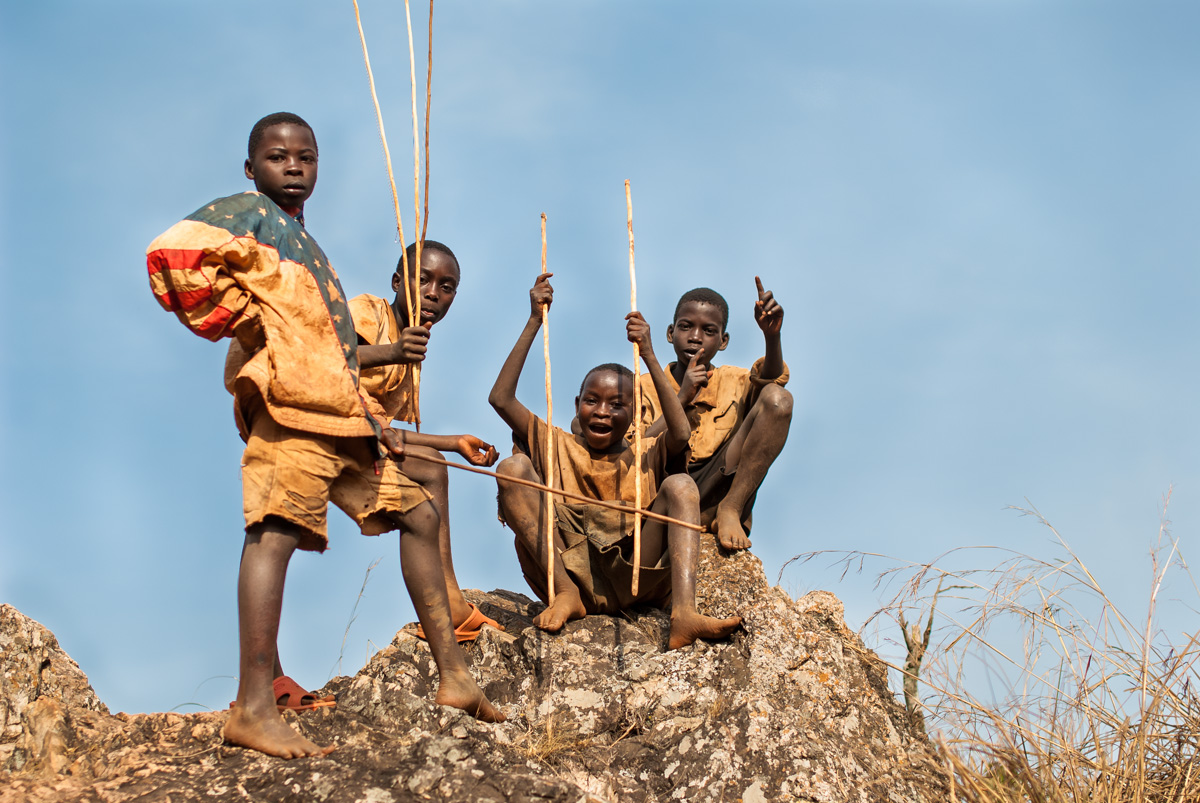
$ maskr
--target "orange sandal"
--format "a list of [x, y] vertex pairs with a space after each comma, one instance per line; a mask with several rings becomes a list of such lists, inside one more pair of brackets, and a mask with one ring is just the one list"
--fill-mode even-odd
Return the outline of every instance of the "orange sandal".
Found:
[[[322, 698], [318, 698], [310, 692], [305, 690], [293, 679], [288, 676], [284, 675], [274, 679], [273, 684], [273, 691], [276, 698], [276, 707], [281, 712], [289, 710], [298, 711], [313, 710], [319, 708], [336, 706], [336, 700], [333, 694]], [[230, 702], [230, 709], [236, 705], [236, 701]]]
[[[456, 627], [454, 631], [456, 641], [461, 644], [475, 641], [481, 633], [482, 628], [486, 625], [501, 631], [506, 629], [496, 621], [484, 615], [477, 605], [467, 602], [471, 609], [471, 613], [466, 620]], [[422, 627], [418, 624], [416, 630], [417, 638], [427, 640]]]
[[299, 686], [297, 682], [288, 676], [284, 675], [274, 679], [273, 686], [277, 707], [280, 711], [289, 710], [295, 711], [312, 710], [324, 707], [336, 707], [336, 701], [333, 695], [320, 698]]

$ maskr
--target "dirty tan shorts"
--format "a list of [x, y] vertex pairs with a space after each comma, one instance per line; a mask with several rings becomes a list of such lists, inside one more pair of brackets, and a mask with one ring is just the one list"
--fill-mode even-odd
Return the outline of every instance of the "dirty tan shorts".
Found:
[[378, 535], [398, 528], [392, 516], [403, 514], [432, 498], [431, 494], [400, 471], [395, 461], [384, 458], [376, 459], [367, 439], [316, 435], [280, 425], [259, 405], [251, 417], [250, 435], [242, 459], [243, 503], [247, 529], [269, 517], [279, 517], [304, 531], [298, 548], [321, 552], [327, 547], [327, 508], [330, 500], [358, 524], [363, 535]]
[[[584, 503], [555, 502], [556, 525], [565, 545], [557, 557], [579, 590], [585, 610], [590, 614], [616, 614], [636, 604], [665, 607], [671, 597], [671, 573], [668, 553], [664, 552], [654, 567], [642, 566], [639, 578], [639, 594], [635, 599], [630, 592], [633, 572], [632, 555], [632, 515]], [[518, 538], [515, 542], [518, 559], [527, 583], [541, 601], [548, 602], [546, 571]]]

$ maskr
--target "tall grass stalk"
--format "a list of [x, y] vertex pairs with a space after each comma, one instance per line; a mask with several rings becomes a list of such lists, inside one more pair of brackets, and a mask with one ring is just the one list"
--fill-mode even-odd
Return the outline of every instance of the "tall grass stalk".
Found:
[[338, 658], [330, 672], [327, 681], [341, 671], [348, 634], [357, 617], [357, 611], [359, 604], [363, 598], [371, 574], [381, 561], [382, 557], [376, 559], [366, 568], [362, 585], [356, 597], [349, 619], [345, 628]]

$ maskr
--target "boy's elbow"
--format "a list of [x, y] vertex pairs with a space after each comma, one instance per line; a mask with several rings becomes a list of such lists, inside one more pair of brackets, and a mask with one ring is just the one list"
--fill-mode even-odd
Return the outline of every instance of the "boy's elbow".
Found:
[[680, 440], [673, 437], [669, 437], [665, 445], [667, 453], [670, 457], [674, 457], [686, 451], [689, 445], [689, 440], [687, 437]]
[[672, 428], [667, 431], [668, 445], [674, 453], [682, 450], [688, 446], [690, 438], [690, 429], [686, 428], [682, 430]]

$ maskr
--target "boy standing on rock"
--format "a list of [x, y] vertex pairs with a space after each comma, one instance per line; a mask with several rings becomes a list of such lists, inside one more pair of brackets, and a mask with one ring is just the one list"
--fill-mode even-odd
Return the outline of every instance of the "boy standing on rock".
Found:
[[[362, 370], [359, 389], [378, 403], [388, 420], [416, 421], [411, 364], [423, 361], [431, 328], [445, 317], [456, 297], [461, 278], [459, 262], [449, 247], [432, 239], [422, 242], [421, 265], [416, 264], [416, 243], [406, 249], [416, 295], [413, 308], [420, 321], [402, 327], [399, 321], [408, 321], [403, 285], [403, 257], [398, 263], [390, 281], [395, 296], [390, 305], [385, 299], [369, 294], [356, 295], [349, 303], [358, 339], [358, 354]], [[456, 452], [474, 466], [491, 466], [499, 458], [494, 447], [471, 434], [442, 436], [404, 431], [406, 457], [399, 460], [404, 473], [430, 491], [440, 519], [438, 537], [455, 638], [460, 644], [476, 640], [484, 624], [501, 630], [505, 629], [464, 597], [454, 574], [450, 540], [448, 493], [448, 472], [445, 466], [418, 458], [421, 453]], [[417, 636], [425, 638], [424, 629], [418, 625]]]
[[313, 192], [317, 176], [318, 148], [311, 127], [295, 114], [279, 113], [262, 118], [251, 131], [244, 171], [257, 190], [213, 201], [159, 236], [146, 251], [151, 287], [158, 301], [197, 334], [210, 339], [237, 338], [226, 367], [227, 385], [235, 395], [235, 416], [246, 447], [241, 464], [246, 532], [238, 580], [240, 664], [238, 700], [224, 728], [225, 741], [284, 758], [324, 755], [334, 748], [318, 746], [289, 727], [279, 715], [272, 686], [277, 660], [276, 643], [286, 568], [295, 549], [323, 551], [326, 546], [326, 508], [331, 499], [357, 522], [365, 535], [401, 528], [401, 569], [419, 617], [432, 637], [430, 646], [441, 676], [436, 702], [460, 708], [487, 722], [504, 719], [477, 686], [454, 639], [437, 541], [438, 515], [428, 491], [403, 474], [387, 454], [403, 456], [403, 444], [374, 401], [359, 394], [356, 338], [350, 313], [335, 271], [304, 225], [303, 205]]
[[639, 423], [647, 435], [661, 432], [666, 425], [664, 398], [675, 397], [682, 404], [690, 426], [688, 473], [695, 481], [700, 495], [701, 523], [715, 534], [720, 545], [727, 550], [744, 550], [752, 545], [747, 535], [758, 487], [786, 442], [792, 414], [792, 396], [784, 387], [790, 377], [780, 347], [783, 308], [755, 276], [758, 297], [754, 311], [755, 320], [765, 336], [765, 353], [749, 370], [734, 366], [712, 367], [713, 357], [728, 346], [728, 304], [722, 296], [709, 288], [696, 288], [680, 297], [668, 335], [678, 359], [667, 366], [668, 392], [641, 376], [642, 417]]
[[[637, 344], [653, 383], [667, 400], [663, 408], [664, 432], [642, 440], [640, 454], [624, 438], [632, 422], [633, 373], [617, 363], [598, 366], [585, 374], [575, 406], [581, 434], [572, 435], [538, 418], [516, 398], [518, 379], [541, 322], [541, 309], [553, 302], [549, 273], [539, 275], [530, 293], [530, 317], [490, 392], [489, 401], [511, 429], [524, 452], [500, 462], [497, 473], [536, 482], [548, 481], [554, 487], [595, 499], [631, 503], [635, 498], [634, 460], [650, 510], [686, 522], [697, 522], [699, 513], [695, 484], [687, 474], [666, 475], [667, 460], [686, 451], [689, 433], [687, 420], [653, 352], [649, 327], [638, 311], [627, 315], [627, 339]], [[670, 604], [670, 650], [698, 640], [724, 638], [741, 624], [741, 617], [718, 619], [702, 615], [696, 610], [695, 587], [699, 548], [698, 532], [683, 526], [646, 519], [642, 531], [639, 595], [631, 595], [632, 515], [594, 505], [555, 500], [554, 556], [548, 555], [542, 492], [500, 480], [498, 499], [502, 518], [515, 532], [518, 557], [530, 588], [549, 606], [533, 620], [542, 631], [557, 632], [569, 621], [590, 614], [615, 614], [637, 603]], [[555, 450], [555, 476], [548, 478], [544, 458], [548, 441]], [[554, 565], [555, 598], [551, 604], [545, 582], [550, 559]]]

